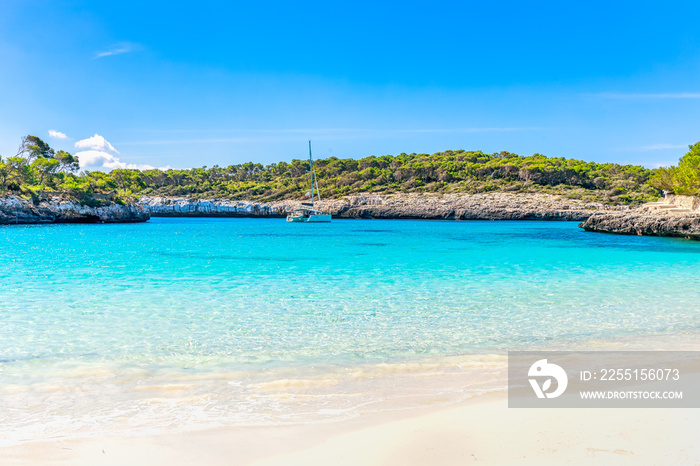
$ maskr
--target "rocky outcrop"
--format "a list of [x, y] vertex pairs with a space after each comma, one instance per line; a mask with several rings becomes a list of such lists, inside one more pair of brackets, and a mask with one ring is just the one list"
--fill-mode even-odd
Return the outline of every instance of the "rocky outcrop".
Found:
[[[464, 194], [401, 194], [379, 195], [373, 194], [350, 196], [339, 199], [325, 200], [316, 205], [319, 210], [341, 218], [427, 219], [488, 220], [585, 220], [595, 212], [625, 210], [626, 206], [610, 206], [601, 203], [567, 199], [560, 196], [540, 194], [489, 193], [472, 195]], [[257, 203], [245, 201], [213, 200], [193, 200], [185, 198], [141, 197], [140, 204], [151, 212], [151, 216], [216, 216], [239, 217], [282, 217], [301, 205], [301, 201], [276, 201], [268, 203]]]
[[700, 213], [700, 197], [692, 196], [677, 195], [667, 194], [665, 198], [657, 203], [655, 204], [669, 204], [674, 206], [678, 209], [687, 209], [691, 211]]
[[[277, 205], [244, 201], [233, 201], [222, 199], [200, 200], [184, 198], [151, 197], [145, 196], [140, 199], [138, 204], [149, 211], [151, 216], [158, 217], [279, 217], [286, 216], [288, 206], [283, 204]], [[289, 206], [294, 205], [293, 200]]]
[[378, 197], [351, 198], [334, 205], [337, 216], [357, 218], [416, 219], [478, 220], [577, 220], [586, 219], [595, 212], [613, 208], [600, 203], [589, 203], [578, 200], [572, 200], [550, 195], [537, 194], [492, 193], [469, 195], [464, 194], [434, 195], [395, 195]]
[[621, 234], [680, 237], [700, 240], [700, 198], [696, 197], [675, 195], [668, 195], [663, 199], [657, 202], [648, 203], [624, 213], [610, 213], [602, 215], [595, 215], [578, 225], [588, 231]]
[[0, 224], [31, 224], [54, 223], [117, 223], [144, 222], [150, 219], [150, 212], [141, 206], [133, 204], [120, 205], [114, 202], [102, 202], [101, 206], [92, 206], [84, 205], [78, 200], [59, 195], [43, 196], [34, 200], [27, 200], [21, 197], [13, 195], [0, 197]]
[[671, 214], [663, 213], [652, 213], [640, 211], [632, 211], [625, 213], [611, 213], [592, 216], [578, 226], [588, 231], [633, 235], [667, 236], [678, 237], [700, 240], [700, 214], [690, 213]]

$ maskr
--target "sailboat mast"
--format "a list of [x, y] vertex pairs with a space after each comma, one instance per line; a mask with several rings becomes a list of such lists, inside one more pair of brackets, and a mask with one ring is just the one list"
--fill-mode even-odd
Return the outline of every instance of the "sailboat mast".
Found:
[[315, 185], [316, 193], [319, 203], [321, 202], [319, 186], [318, 188], [318, 181], [317, 177], [315, 173], [315, 167], [313, 173], [314, 177], [314, 181]]
[[313, 209], [314, 203], [314, 196], [313, 175], [313, 164], [311, 148], [311, 141], [309, 141], [309, 149], [310, 171], [310, 185], [311, 203]]

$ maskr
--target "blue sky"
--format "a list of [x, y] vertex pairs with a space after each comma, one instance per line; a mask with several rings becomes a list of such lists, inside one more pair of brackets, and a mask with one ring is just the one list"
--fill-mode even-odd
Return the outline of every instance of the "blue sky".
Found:
[[315, 156], [353, 157], [456, 149], [515, 152], [654, 166], [675, 163], [700, 136], [700, 29], [694, 25], [700, 14], [700, 2], [381, 2], [243, 2], [67, 1], [3, 0], [0, 15], [0, 156], [13, 156], [23, 135], [36, 134], [57, 148], [80, 154], [89, 168], [125, 166], [185, 167], [222, 165], [251, 161], [267, 163], [306, 156], [306, 140], [313, 140]]

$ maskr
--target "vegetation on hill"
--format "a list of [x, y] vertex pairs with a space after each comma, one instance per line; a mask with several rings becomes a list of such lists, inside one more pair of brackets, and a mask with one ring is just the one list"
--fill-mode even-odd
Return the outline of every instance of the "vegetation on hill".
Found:
[[683, 156], [680, 160], [678, 166], [657, 169], [650, 178], [650, 184], [657, 189], [664, 190], [677, 194], [686, 195], [700, 195], [700, 141], [689, 147], [690, 151]]
[[[540, 154], [521, 156], [507, 152], [488, 154], [478, 151], [457, 150], [428, 154], [402, 154], [395, 156], [371, 156], [360, 159], [341, 159], [334, 157], [314, 161], [322, 198], [333, 198], [361, 192], [390, 193], [422, 192], [443, 193], [524, 192], [541, 192], [561, 194], [574, 198], [626, 204], [636, 204], [656, 198], [659, 192], [647, 183], [653, 171], [640, 166], [595, 163], [563, 158], [550, 158]], [[222, 167], [158, 170], [117, 169], [109, 173], [84, 171], [78, 174], [78, 158], [62, 151], [55, 152], [36, 136], [26, 136], [16, 157], [0, 160], [0, 190], [22, 191], [26, 194], [39, 191], [58, 191], [85, 197], [95, 194], [114, 193], [121, 199], [142, 195], [185, 196], [195, 198], [220, 198], [253, 200], [302, 199], [309, 190], [308, 160], [295, 160], [266, 165], [251, 162]]]

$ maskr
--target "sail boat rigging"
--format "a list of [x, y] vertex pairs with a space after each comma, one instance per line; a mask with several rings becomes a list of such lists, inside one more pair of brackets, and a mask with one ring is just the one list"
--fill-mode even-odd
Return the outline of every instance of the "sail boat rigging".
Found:
[[302, 202], [302, 207], [294, 209], [294, 211], [287, 216], [287, 222], [301, 222], [306, 223], [329, 222], [331, 221], [331, 214], [325, 214], [318, 210], [314, 210], [314, 205], [315, 193], [318, 198], [318, 202], [321, 201], [318, 183], [313, 162], [311, 147], [311, 141], [309, 141], [309, 160], [310, 164], [309, 171], [310, 193], [310, 203]]

